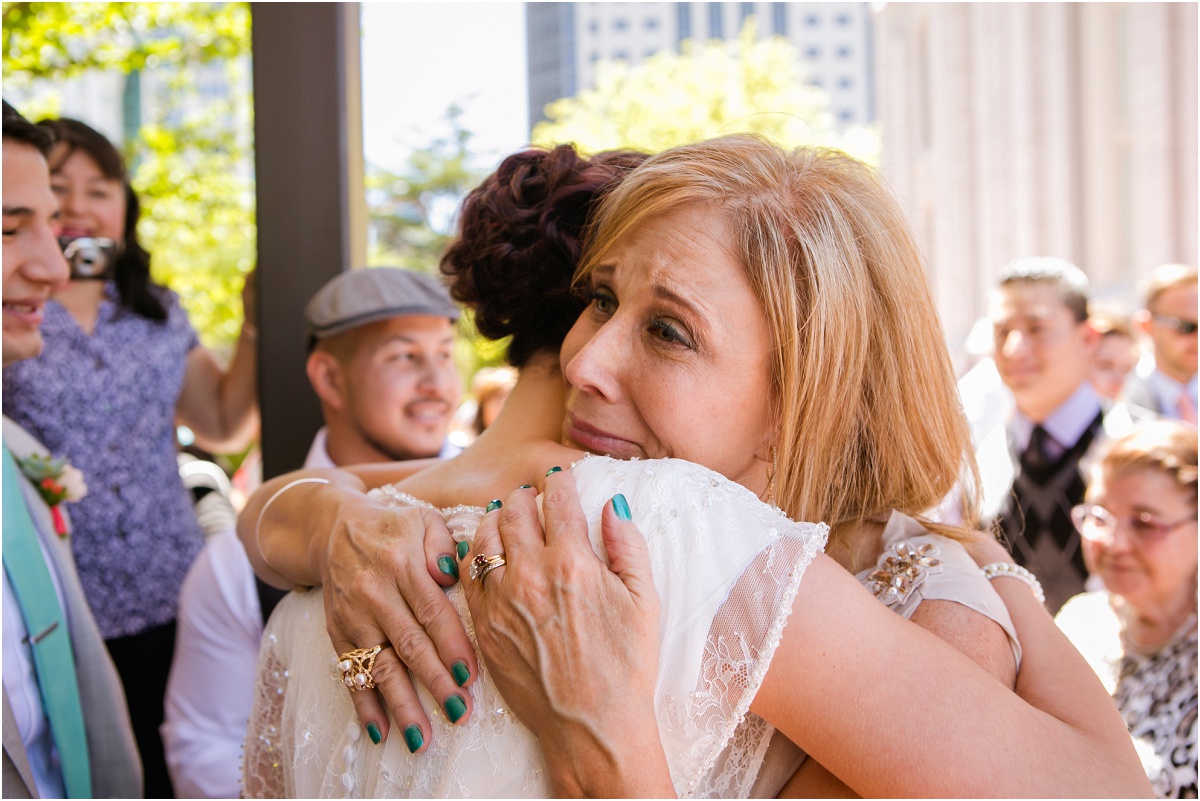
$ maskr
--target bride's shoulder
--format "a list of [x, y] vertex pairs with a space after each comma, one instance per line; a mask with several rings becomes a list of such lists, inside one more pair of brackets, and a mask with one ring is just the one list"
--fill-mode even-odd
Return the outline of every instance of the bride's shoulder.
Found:
[[582, 498], [590, 497], [602, 504], [618, 492], [625, 494], [631, 503], [634, 499], [660, 507], [669, 507], [677, 514], [695, 513], [701, 515], [752, 517], [769, 526], [774, 525], [786, 528], [801, 525], [789, 519], [782, 510], [766, 503], [745, 487], [706, 467], [676, 458], [619, 460], [604, 456], [588, 455], [571, 466]]
[[608, 456], [586, 455], [572, 464], [571, 469], [578, 483], [601, 481], [665, 487], [673, 489], [700, 489], [706, 492], [726, 492], [746, 495], [757, 500], [749, 491], [719, 473], [695, 463], [675, 458], [641, 459], [619, 460]]

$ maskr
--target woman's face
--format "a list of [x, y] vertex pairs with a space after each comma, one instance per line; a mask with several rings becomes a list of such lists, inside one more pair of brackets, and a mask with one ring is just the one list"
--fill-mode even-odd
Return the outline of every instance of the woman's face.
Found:
[[79, 237], [83, 236], [108, 238], [119, 244], [123, 243], [124, 224], [126, 208], [123, 182], [105, 176], [93, 158], [81, 149], [77, 149], [60, 163], [67, 146], [60, 143], [54, 147], [48, 163], [56, 166], [51, 174], [51, 187], [59, 202], [61, 211], [61, 236]]
[[568, 386], [564, 432], [564, 444], [622, 459], [676, 457], [704, 465], [761, 494], [766, 488], [766, 464], [772, 437], [769, 370], [773, 341], [765, 315], [741, 266], [723, 243], [731, 241], [726, 221], [713, 210], [691, 207], [642, 224], [615, 245], [589, 277], [590, 303], [566, 337], [561, 358]]
[[1094, 356], [1089, 376], [1091, 383], [1102, 396], [1115, 400], [1120, 396], [1127, 375], [1137, 362], [1137, 351], [1135, 343], [1129, 338], [1121, 334], [1110, 333], [1101, 338]]
[[[1106, 470], [1094, 480], [1088, 495], [1089, 502], [1102, 506], [1120, 521], [1108, 543], [1082, 540], [1088, 563], [1100, 575], [1109, 591], [1126, 599], [1136, 608], [1153, 609], [1160, 604], [1173, 602], [1186, 586], [1194, 588], [1197, 568], [1197, 531], [1195, 502], [1164, 472], [1150, 468], [1137, 468], [1112, 473]], [[1129, 529], [1128, 518], [1145, 513], [1167, 524], [1188, 520], [1157, 539], [1135, 539]]]

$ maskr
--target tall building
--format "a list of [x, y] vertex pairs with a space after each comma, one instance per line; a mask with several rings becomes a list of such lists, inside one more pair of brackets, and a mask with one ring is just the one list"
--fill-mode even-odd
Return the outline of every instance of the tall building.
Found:
[[873, 81], [872, 15], [868, 3], [695, 2], [536, 2], [526, 3], [530, 129], [543, 119], [546, 104], [593, 87], [598, 64], [611, 59], [635, 65], [666, 49], [679, 52], [684, 40], [736, 39], [748, 17], [756, 18], [758, 37], [783, 36], [797, 46], [810, 83], [825, 90], [831, 98], [831, 110], [841, 128], [874, 120]]

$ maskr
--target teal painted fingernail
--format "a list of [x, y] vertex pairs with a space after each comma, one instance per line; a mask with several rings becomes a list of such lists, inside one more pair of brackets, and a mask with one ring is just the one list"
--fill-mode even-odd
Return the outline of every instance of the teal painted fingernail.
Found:
[[488, 503], [485, 509], [485, 512], [490, 512], [498, 509], [503, 506], [502, 501], [495, 499]]
[[447, 716], [451, 723], [457, 722], [466, 712], [466, 707], [464, 699], [460, 695], [454, 694], [446, 698], [444, 702], [444, 708]]
[[450, 556], [440, 556], [437, 560], [438, 567], [444, 574], [449, 575], [457, 579], [459, 575], [457, 566], [454, 561]]
[[381, 740], [381, 734], [377, 725], [373, 722], [367, 724], [366, 729], [371, 741], [375, 744], [379, 744]]
[[460, 560], [466, 557], [470, 548], [470, 544], [466, 541], [459, 541], [456, 546], [457, 555]]
[[563, 471], [560, 466], [556, 466], [549, 469], [546, 473], [547, 477], [555, 473]]
[[612, 499], [613, 508], [618, 518], [624, 521], [631, 521], [631, 515], [629, 507], [623, 494], [616, 494]]
[[465, 661], [459, 660], [454, 663], [451, 667], [452, 675], [457, 685], [461, 687], [467, 682], [470, 677], [470, 673]]
[[532, 488], [532, 485], [524, 484], [526, 485], [519, 485], [521, 486], [517, 489], [527, 489]]
[[405, 728], [403, 733], [406, 745], [411, 753], [415, 753], [423, 744], [423, 735], [420, 728], [416, 724], [411, 724]]

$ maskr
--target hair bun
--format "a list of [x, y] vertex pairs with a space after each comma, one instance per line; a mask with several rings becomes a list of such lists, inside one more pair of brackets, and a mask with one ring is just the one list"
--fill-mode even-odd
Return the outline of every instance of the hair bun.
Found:
[[615, 182], [644, 157], [631, 153], [584, 158], [570, 145], [560, 145], [550, 150], [530, 149], [507, 157], [495, 172], [467, 196], [461, 208], [458, 239], [448, 248], [439, 265], [454, 298], [474, 310], [476, 327], [483, 336], [494, 339], [512, 336], [508, 360], [518, 367], [539, 350], [557, 348], [587, 303], [572, 292], [572, 281], [582, 250], [581, 238], [591, 210]]

